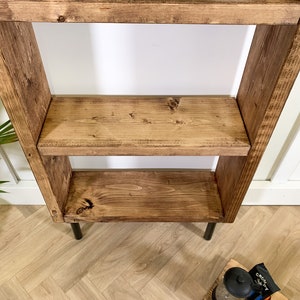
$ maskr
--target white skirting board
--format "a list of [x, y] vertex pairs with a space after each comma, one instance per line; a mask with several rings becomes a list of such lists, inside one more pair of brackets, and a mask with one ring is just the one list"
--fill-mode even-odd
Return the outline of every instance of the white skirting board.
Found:
[[0, 193], [0, 205], [6, 204], [17, 205], [44, 205], [45, 203], [41, 193], [36, 182], [34, 181], [21, 181], [16, 184], [2, 184], [0, 189], [6, 191], [6, 193]]
[[269, 181], [253, 181], [251, 184], [243, 202], [243, 205], [300, 205], [300, 181], [287, 181], [284, 183], [276, 183]]
[[[300, 205], [300, 181], [288, 181], [285, 183], [273, 183], [269, 181], [253, 181], [242, 205]], [[45, 203], [37, 185], [35, 181], [22, 181], [15, 185], [5, 184], [1, 185], [1, 189], [3, 189], [8, 193], [0, 193], [0, 204], [25, 205], [44, 205]]]

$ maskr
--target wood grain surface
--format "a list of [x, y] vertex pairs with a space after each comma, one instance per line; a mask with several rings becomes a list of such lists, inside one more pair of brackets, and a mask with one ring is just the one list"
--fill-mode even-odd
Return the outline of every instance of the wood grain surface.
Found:
[[[259, 25], [256, 30], [248, 57], [247, 62], [237, 97], [237, 101], [240, 108], [251, 143], [254, 144], [258, 136], [258, 131], [261, 129], [262, 123], [266, 122], [266, 115], [268, 112], [268, 118], [276, 119], [279, 115], [282, 107], [275, 107], [275, 101], [279, 102], [281, 96], [283, 104], [288, 95], [293, 82], [292, 80], [299, 71], [299, 65], [296, 58], [300, 55], [298, 49], [293, 50], [293, 58], [288, 57], [294, 42], [294, 47], [298, 47], [298, 41], [293, 39], [297, 37], [297, 25], [291, 26], [271, 26]], [[274, 93], [278, 99], [272, 99]], [[274, 105], [270, 104], [271, 98], [274, 102]]]
[[222, 220], [222, 210], [213, 172], [203, 171], [148, 171], [114, 171], [86, 172], [82, 171], [73, 173], [68, 202], [66, 204], [64, 220], [68, 222], [85, 221], [91, 222], [112, 221], [167, 221], [176, 222], [213, 221], [217, 222]]
[[257, 26], [241, 83], [238, 94], [237, 99], [247, 130], [251, 143], [251, 148], [247, 157], [220, 157], [216, 171], [216, 175], [221, 198], [225, 214], [225, 220], [229, 222], [233, 222], [254, 175], [257, 167], [268, 143], [287, 98], [300, 69], [300, 27], [292, 25], [288, 26], [274, 26], [260, 25]]
[[45, 157], [41, 156], [36, 147], [37, 142], [51, 98], [51, 96], [37, 45], [31, 23], [0, 22], [0, 95], [7, 112], [11, 120], [27, 159], [33, 171], [38, 184], [45, 199], [51, 215], [54, 221], [63, 221], [62, 214], [62, 209], [66, 200], [69, 182], [71, 174], [71, 167], [67, 157]]
[[0, 20], [7, 21], [50, 22], [97, 22], [101, 23], [105, 22], [114, 23], [170, 23], [217, 24], [297, 24], [300, 16], [300, 3], [296, 0], [217, 0], [210, 1], [202, 0], [138, 0], [134, 1], [124, 0], [83, 0], [79, 1], [53, 0], [0, 0]]
[[243, 123], [235, 99], [222, 97], [217, 98], [197, 97], [119, 97], [107, 97], [68, 98], [61, 97], [53, 99], [39, 140], [38, 147], [41, 152], [46, 155], [229, 155], [246, 155], [250, 147]]

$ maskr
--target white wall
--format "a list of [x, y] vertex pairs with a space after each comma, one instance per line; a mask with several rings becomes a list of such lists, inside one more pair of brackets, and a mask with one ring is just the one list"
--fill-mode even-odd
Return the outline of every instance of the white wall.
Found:
[[[246, 38], [250, 41], [253, 27], [244, 26], [168, 25], [95, 24], [35, 24], [34, 28], [50, 85], [52, 94], [109, 94], [166, 95], [219, 94], [223, 95], [236, 94], [238, 81], [241, 75], [241, 70], [237, 68], [245, 61], [246, 56], [243, 52]], [[250, 39], [247, 35], [249, 31]]]

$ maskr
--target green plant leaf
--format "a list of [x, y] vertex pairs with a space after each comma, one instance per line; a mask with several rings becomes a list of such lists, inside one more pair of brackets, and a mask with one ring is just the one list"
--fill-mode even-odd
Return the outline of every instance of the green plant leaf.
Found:
[[1, 130], [7, 126], [7, 125], [11, 123], [9, 119], [8, 121], [7, 121], [0, 125], [0, 130]]
[[[10, 181], [0, 181], [0, 184], [6, 183]], [[0, 190], [0, 193], [8, 193], [6, 191], [2, 190]]]
[[0, 125], [0, 144], [6, 144], [15, 142], [19, 139], [18, 138], [12, 125], [10, 120], [7, 121]]

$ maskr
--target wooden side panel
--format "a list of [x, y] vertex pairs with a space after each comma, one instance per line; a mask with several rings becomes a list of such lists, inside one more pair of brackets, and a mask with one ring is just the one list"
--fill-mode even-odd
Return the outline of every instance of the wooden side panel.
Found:
[[182, 23], [207, 24], [297, 24], [300, 13], [300, 3], [296, 0], [254, 0], [212, 0], [208, 1], [202, 0], [137, 0], [133, 1], [127, 0], [83, 0], [79, 1], [61, 0], [16, 0], [10, 1], [0, 0], [0, 20], [7, 21], [52, 22], [97, 22], [101, 23], [105, 22], [114, 23], [157, 23], [178, 24]]
[[[21, 119], [21, 113], [25, 113], [29, 131], [24, 134], [31, 136], [36, 144], [48, 107], [50, 98], [51, 98], [46, 78], [43, 67], [42, 62], [39, 58], [39, 51], [36, 43], [34, 34], [29, 24], [5, 22], [1, 22], [1, 56], [3, 65], [1, 69], [1, 96], [6, 106], [13, 106], [12, 102], [5, 99], [12, 99], [17, 97], [22, 100], [19, 103], [20, 109], [11, 107], [15, 115], [18, 113], [18, 119]], [[19, 125], [15, 123], [15, 128]]]
[[[248, 57], [247, 66], [244, 72], [242, 82], [240, 86], [237, 99], [251, 143], [255, 142], [259, 130], [263, 121], [275, 88], [278, 82], [281, 71], [286, 59], [286, 55], [289, 51], [298, 26], [272, 26], [262, 25], [257, 27], [256, 33], [254, 36], [252, 46]], [[289, 81], [290, 74], [283, 74], [285, 82], [280, 82], [281, 86], [277, 87], [278, 90], [285, 88], [285, 84]], [[275, 116], [272, 111], [270, 116]], [[297, 67], [291, 63], [291, 67]]]
[[129, 171], [124, 171], [74, 172], [72, 180], [68, 202], [65, 211], [65, 221], [70, 222], [84, 221], [91, 222], [124, 221], [132, 221], [189, 222], [206, 221], [221, 222], [223, 217], [221, 204], [216, 185], [214, 173], [209, 171], [169, 171], [149, 170], [145, 171], [139, 170], [133, 170]]
[[52, 216], [55, 221], [63, 221], [62, 216], [62, 209], [66, 199], [69, 182], [71, 174], [71, 168], [68, 159], [63, 157], [41, 157], [37, 149], [36, 145], [51, 98], [51, 97], [32, 27], [30, 23], [0, 22], [0, 95], [4, 105], [18, 135], [20, 142], [38, 183]]
[[225, 214], [225, 221], [229, 222], [233, 222], [249, 186], [253, 177], [260, 160], [266, 147], [295, 80], [299, 72], [300, 66], [300, 41], [299, 26], [268, 26], [262, 25], [257, 27], [241, 84], [237, 99], [248, 133], [252, 145], [247, 157], [221, 157], [217, 166], [216, 175], [219, 189]]

